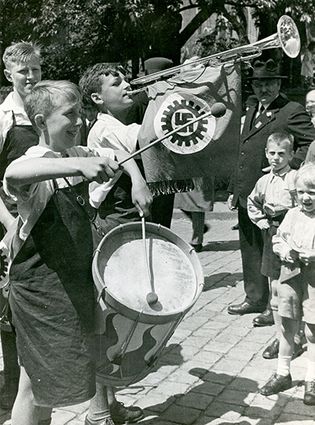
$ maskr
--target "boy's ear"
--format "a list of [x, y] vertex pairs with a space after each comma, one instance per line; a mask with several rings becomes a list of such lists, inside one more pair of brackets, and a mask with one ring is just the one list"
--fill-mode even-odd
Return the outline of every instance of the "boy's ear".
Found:
[[104, 102], [99, 93], [95, 92], [96, 93], [91, 93], [91, 98], [94, 103], [98, 105], [102, 105]]
[[37, 128], [43, 131], [46, 129], [46, 122], [45, 118], [43, 114], [37, 114], [36, 116], [35, 114], [34, 120]]
[[9, 82], [12, 82], [12, 78], [11, 73], [8, 69], [4, 69], [4, 74], [6, 78]]

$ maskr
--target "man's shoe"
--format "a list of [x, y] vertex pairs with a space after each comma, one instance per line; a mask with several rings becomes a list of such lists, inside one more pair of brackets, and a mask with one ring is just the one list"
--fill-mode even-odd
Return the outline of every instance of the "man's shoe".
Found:
[[140, 420], [144, 417], [144, 413], [142, 409], [141, 408], [137, 406], [133, 406], [125, 407], [123, 403], [116, 401], [113, 406], [110, 407], [110, 413], [115, 425], [117, 425], [125, 423], [134, 423]]
[[244, 301], [243, 303], [234, 305], [230, 305], [228, 308], [228, 313], [230, 314], [237, 315], [241, 315], [253, 313], [262, 313], [265, 309], [265, 307], [254, 305]]
[[306, 381], [304, 384], [305, 389], [303, 402], [307, 405], [315, 405], [315, 380], [311, 381]]
[[279, 351], [279, 341], [276, 337], [275, 341], [274, 339], [271, 344], [263, 351], [262, 356], [265, 359], [274, 359], [278, 357]]
[[[264, 351], [261, 356], [266, 359], [273, 359], [278, 358], [279, 350], [279, 340], [275, 339]], [[292, 359], [294, 359], [300, 356], [304, 351], [303, 344], [301, 343], [294, 343], [294, 350], [292, 355]]]
[[259, 390], [260, 394], [267, 396], [279, 393], [288, 389], [291, 388], [292, 384], [292, 378], [290, 374], [286, 376], [279, 375], [275, 373], [276, 374], [273, 374], [269, 381]]
[[253, 319], [253, 326], [255, 327], [259, 327], [270, 326], [274, 324], [274, 320], [272, 311], [269, 309], [267, 309], [258, 316]]

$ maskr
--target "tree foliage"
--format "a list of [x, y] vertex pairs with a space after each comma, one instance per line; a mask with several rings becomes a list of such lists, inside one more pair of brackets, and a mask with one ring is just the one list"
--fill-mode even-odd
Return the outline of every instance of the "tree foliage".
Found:
[[[199, 45], [202, 51], [208, 44], [208, 49], [224, 50], [247, 42], [247, 22], [245, 7], [251, 7], [262, 38], [273, 33], [278, 19], [283, 13], [288, 13], [298, 22], [303, 35], [303, 24], [315, 20], [315, 9], [310, 0], [297, 0], [293, 3], [285, 0], [122, 0], [5, 0], [0, 0], [0, 45], [2, 50], [12, 42], [22, 40], [32, 40], [41, 44], [44, 60], [44, 77], [49, 78], [67, 78], [77, 81], [81, 73], [88, 65], [101, 61], [124, 63], [131, 60], [136, 65], [140, 58], [145, 59], [151, 56], [165, 56], [171, 58], [177, 64], [180, 59], [180, 49], [203, 22], [209, 17], [213, 15], [230, 27], [237, 36], [223, 42], [212, 33], [205, 34]], [[190, 9], [196, 11], [193, 18], [183, 29], [181, 12]], [[135, 65], [134, 74], [138, 71]]]

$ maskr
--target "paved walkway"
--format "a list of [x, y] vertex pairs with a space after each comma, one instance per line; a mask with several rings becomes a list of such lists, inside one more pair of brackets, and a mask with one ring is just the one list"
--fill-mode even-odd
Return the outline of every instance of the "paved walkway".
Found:
[[[243, 300], [243, 291], [238, 232], [231, 230], [231, 226], [236, 223], [236, 215], [228, 212], [225, 203], [217, 203], [214, 212], [207, 215], [212, 229], [205, 235], [205, 250], [198, 254], [204, 270], [205, 280], [204, 291], [193, 308], [178, 327], [152, 373], [138, 384], [117, 393], [117, 398], [127, 404], [136, 404], [145, 410], [145, 418], [141, 421], [141, 425], [225, 425], [229, 424], [248, 425], [308, 425], [315, 424], [315, 407], [307, 407], [302, 403], [303, 393], [302, 382], [305, 374], [306, 352], [299, 358], [293, 361], [292, 372], [295, 387], [277, 396], [263, 397], [256, 391], [269, 377], [276, 366], [276, 360], [264, 360], [261, 355], [264, 348], [274, 337], [274, 327], [257, 329], [252, 327], [252, 320], [256, 315], [248, 315], [241, 317], [228, 315], [226, 310], [229, 303], [239, 302]], [[88, 402], [81, 405], [55, 410], [52, 425], [83, 425]], [[176, 210], [174, 217], [172, 229], [188, 242], [191, 230], [189, 221]], [[9, 417], [3, 413], [0, 417], [0, 425]]]

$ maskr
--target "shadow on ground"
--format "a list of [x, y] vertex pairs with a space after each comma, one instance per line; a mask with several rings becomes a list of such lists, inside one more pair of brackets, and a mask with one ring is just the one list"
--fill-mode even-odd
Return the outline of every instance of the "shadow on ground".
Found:
[[203, 292], [205, 292], [215, 288], [235, 286], [243, 279], [243, 274], [241, 273], [218, 273], [216, 274], [212, 274], [208, 276], [206, 276], [205, 275]]
[[[257, 394], [258, 389], [257, 382], [248, 378], [237, 377], [223, 373], [215, 373], [202, 368], [190, 369], [190, 375], [198, 376], [203, 382], [184, 394], [175, 394], [168, 398], [162, 403], [150, 406], [144, 410], [146, 416], [141, 423], [143, 425], [166, 425], [170, 424], [193, 425], [193, 424], [204, 425], [212, 423], [216, 425], [253, 425], [261, 425], [275, 423], [280, 414], [283, 406], [290, 400], [296, 400], [292, 397], [284, 394], [280, 394], [275, 404], [271, 409], [267, 407], [266, 408], [256, 405], [250, 407], [255, 397], [263, 397]], [[305, 417], [301, 416], [301, 420], [295, 419], [296, 424], [305, 422]], [[281, 418], [281, 423], [290, 422], [292, 423], [291, 419]], [[298, 403], [303, 403], [299, 399]], [[310, 415], [309, 420], [313, 419]]]
[[230, 241], [213, 241], [209, 242], [203, 246], [202, 250], [203, 252], [207, 251], [211, 252], [216, 251], [234, 251], [239, 249], [240, 245], [238, 240], [232, 240]]

